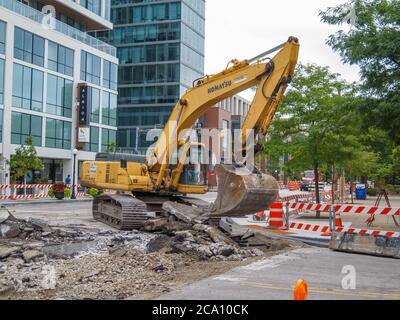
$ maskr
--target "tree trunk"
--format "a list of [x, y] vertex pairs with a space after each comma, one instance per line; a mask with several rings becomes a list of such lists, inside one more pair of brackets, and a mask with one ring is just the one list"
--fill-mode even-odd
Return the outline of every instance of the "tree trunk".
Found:
[[[319, 204], [320, 204], [319, 184], [319, 164], [316, 160], [314, 163], [314, 167], [315, 185], [316, 203]], [[317, 211], [316, 216], [318, 219], [321, 215], [321, 212], [319, 211]]]
[[351, 177], [350, 187], [351, 199], [351, 203], [354, 204], [354, 200], [353, 191], [352, 192], [354, 183], [354, 179], [355, 178]]

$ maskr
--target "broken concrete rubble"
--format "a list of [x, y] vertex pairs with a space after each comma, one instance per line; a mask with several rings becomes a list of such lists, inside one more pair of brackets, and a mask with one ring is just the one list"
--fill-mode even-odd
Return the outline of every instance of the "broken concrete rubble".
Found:
[[19, 251], [20, 249], [20, 247], [12, 247], [0, 246], [0, 260], [8, 257], [12, 254]]
[[25, 262], [28, 263], [34, 260], [39, 257], [43, 257], [44, 256], [43, 252], [36, 250], [27, 250], [22, 253], [22, 256]]
[[247, 258], [262, 256], [265, 252], [255, 248], [243, 249], [216, 227], [200, 224], [197, 219], [182, 221], [177, 215], [148, 221], [146, 226], [151, 233], [138, 231], [126, 232], [114, 231], [107, 228], [100, 230], [97, 225], [52, 225], [41, 219], [19, 220], [8, 216], [0, 225], [12, 222], [18, 225], [20, 232], [17, 237], [9, 239], [0, 239], [0, 276], [3, 281], [0, 287], [0, 298], [69, 299], [109, 299], [134, 297], [150, 293], [154, 295], [171, 290], [177, 283], [182, 284], [227, 271], [233, 267], [255, 261]]
[[164, 203], [162, 208], [165, 211], [176, 217], [177, 219], [189, 224], [197, 224], [205, 222], [208, 218], [207, 213], [203, 210], [195, 207], [191, 207], [186, 205], [175, 202], [168, 201]]

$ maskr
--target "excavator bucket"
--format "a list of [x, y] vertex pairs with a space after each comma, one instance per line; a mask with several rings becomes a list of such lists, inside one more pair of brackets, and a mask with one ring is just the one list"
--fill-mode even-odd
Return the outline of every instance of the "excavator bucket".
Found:
[[278, 198], [279, 186], [276, 180], [271, 176], [259, 173], [254, 173], [250, 171], [245, 167], [237, 167], [233, 165], [217, 165], [218, 185], [218, 191], [217, 198], [213, 205], [213, 211], [210, 215], [214, 217], [235, 216], [243, 216], [257, 213], [266, 209]]

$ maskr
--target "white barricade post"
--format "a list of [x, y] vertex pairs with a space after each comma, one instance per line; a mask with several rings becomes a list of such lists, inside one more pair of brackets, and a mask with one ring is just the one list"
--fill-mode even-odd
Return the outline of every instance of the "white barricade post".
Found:
[[285, 218], [286, 222], [286, 226], [289, 230], [290, 226], [290, 213], [288, 204], [286, 202], [285, 208], [286, 218], [285, 216], [286, 220]]

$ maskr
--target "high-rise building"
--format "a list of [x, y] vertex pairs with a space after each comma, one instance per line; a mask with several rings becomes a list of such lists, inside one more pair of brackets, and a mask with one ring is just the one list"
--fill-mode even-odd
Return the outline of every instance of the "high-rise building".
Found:
[[[117, 64], [116, 48], [89, 35], [88, 31], [99, 30], [111, 30], [113, 26], [110, 20], [110, 0], [0, 0], [0, 159], [0, 184], [10, 184], [10, 179], [6, 163], [19, 145], [24, 144], [27, 137], [31, 136], [38, 153], [44, 164], [44, 170], [40, 172], [28, 172], [27, 184], [61, 181], [73, 171], [73, 149], [78, 148], [77, 161], [94, 160], [97, 152], [105, 151], [116, 142]], [[86, 103], [89, 112], [87, 123], [78, 125], [78, 98], [79, 94], [78, 87], [83, 84], [88, 86], [90, 94]]]
[[151, 143], [146, 141], [146, 136], [149, 129], [163, 128], [174, 106], [184, 92], [193, 85], [193, 81], [203, 76], [204, 72], [205, 20], [205, 0], [134, 1], [130, 0], [111, 0], [111, 20], [114, 24], [114, 31], [97, 33], [97, 37], [117, 47], [119, 62], [119, 74], [118, 87], [119, 91], [118, 104], [118, 146], [127, 151], [136, 150], [143, 153]]

